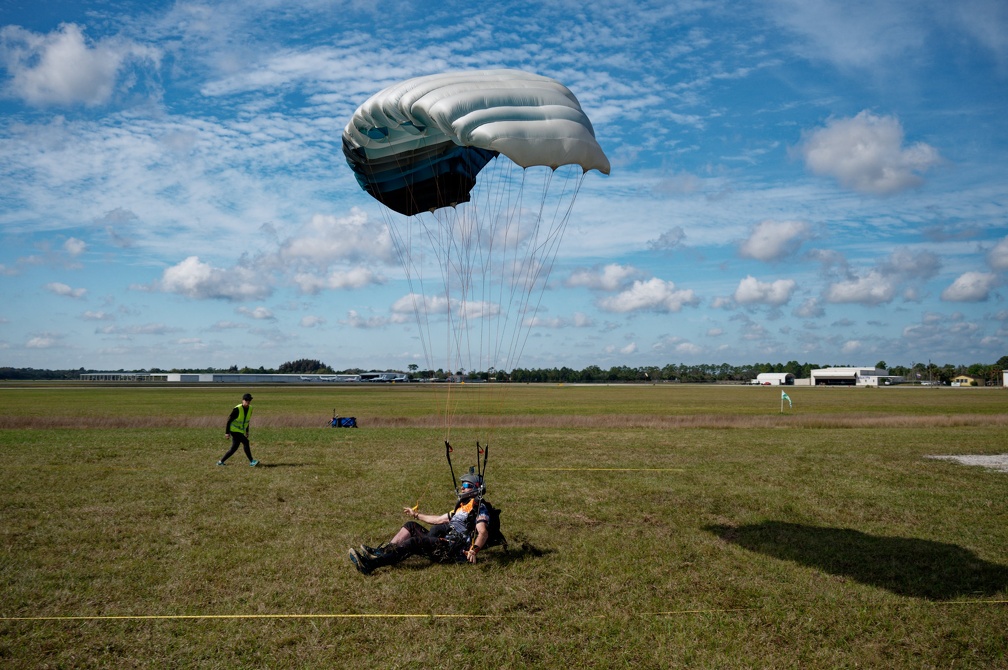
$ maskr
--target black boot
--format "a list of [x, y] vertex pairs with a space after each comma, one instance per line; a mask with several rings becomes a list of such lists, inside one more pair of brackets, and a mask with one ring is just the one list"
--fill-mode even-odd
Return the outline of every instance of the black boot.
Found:
[[396, 544], [386, 544], [367, 552], [369, 548], [363, 546], [359, 549], [350, 549], [350, 559], [361, 573], [368, 574], [378, 568], [395, 564], [407, 557], [408, 553]]

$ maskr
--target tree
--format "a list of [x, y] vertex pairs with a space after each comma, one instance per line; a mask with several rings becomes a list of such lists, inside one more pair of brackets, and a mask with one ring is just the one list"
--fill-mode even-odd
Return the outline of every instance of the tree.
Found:
[[277, 371], [281, 374], [331, 374], [332, 370], [325, 364], [318, 360], [312, 359], [298, 359], [298, 360], [281, 364]]
[[878, 362], [875, 364], [876, 369], [884, 370], [888, 371], [888, 367], [885, 362], [886, 361], [882, 360]]

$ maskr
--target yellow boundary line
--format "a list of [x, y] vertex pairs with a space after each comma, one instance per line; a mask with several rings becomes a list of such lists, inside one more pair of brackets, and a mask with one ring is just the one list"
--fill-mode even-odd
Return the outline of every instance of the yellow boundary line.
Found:
[[392, 619], [427, 618], [501, 618], [497, 616], [464, 614], [401, 614], [387, 613], [369, 614], [363, 613], [359, 614], [347, 613], [299, 614], [280, 613], [276, 614], [263, 614], [155, 615], [94, 615], [64, 616], [6, 617], [0, 617], [0, 621], [103, 621], [126, 620], [198, 620], [257, 619], [373, 619], [388, 618]]
[[535, 471], [590, 471], [613, 472], [683, 472], [685, 468], [603, 468], [581, 467], [576, 467], [566, 468], [557, 467], [553, 468], [515, 468], [520, 470]]
[[[122, 621], [163, 620], [225, 620], [336, 619], [454, 619], [458, 618], [473, 619], [535, 618], [549, 615], [519, 614], [480, 615], [456, 613], [329, 613], [312, 614], [278, 613], [274, 614], [206, 614], [176, 615], [96, 615], [0, 617], [0, 622], [41, 622]], [[701, 614], [715, 614], [760, 611], [758, 607], [709, 609], [692, 609], [633, 613], [632, 616], [671, 616]], [[1008, 604], [1008, 599], [936, 602], [932, 601], [925, 603], [935, 606], [1000, 605]], [[877, 606], [909, 604], [907, 603], [878, 603]], [[587, 618], [600, 618], [597, 616], [590, 616]]]

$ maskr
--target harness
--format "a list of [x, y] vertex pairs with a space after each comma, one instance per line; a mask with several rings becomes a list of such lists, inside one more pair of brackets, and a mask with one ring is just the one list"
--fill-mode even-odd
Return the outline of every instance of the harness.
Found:
[[484, 476], [486, 469], [489, 447], [476, 443], [477, 455], [477, 465], [470, 468], [470, 474], [479, 475], [480, 485], [474, 489], [460, 491], [451, 460], [452, 446], [445, 440], [446, 456], [450, 470], [457, 499], [456, 505], [449, 517], [453, 517], [463, 508], [469, 506], [465, 523], [465, 533], [460, 532], [450, 524], [448, 533], [442, 538], [434, 552], [438, 561], [464, 561], [463, 552], [475, 543], [477, 535], [476, 527], [481, 507], [485, 509], [489, 518], [487, 523], [489, 535], [486, 547], [501, 545], [507, 548], [507, 541], [500, 531], [500, 511], [484, 498], [485, 493]]

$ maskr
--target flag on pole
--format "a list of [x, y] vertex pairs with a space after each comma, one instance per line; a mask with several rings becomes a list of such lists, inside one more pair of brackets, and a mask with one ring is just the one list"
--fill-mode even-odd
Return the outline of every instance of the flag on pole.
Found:
[[781, 400], [781, 405], [783, 409], [783, 404], [784, 400], [787, 400], [790, 409], [794, 407], [790, 398], [787, 394], [786, 392], [782, 391]]

